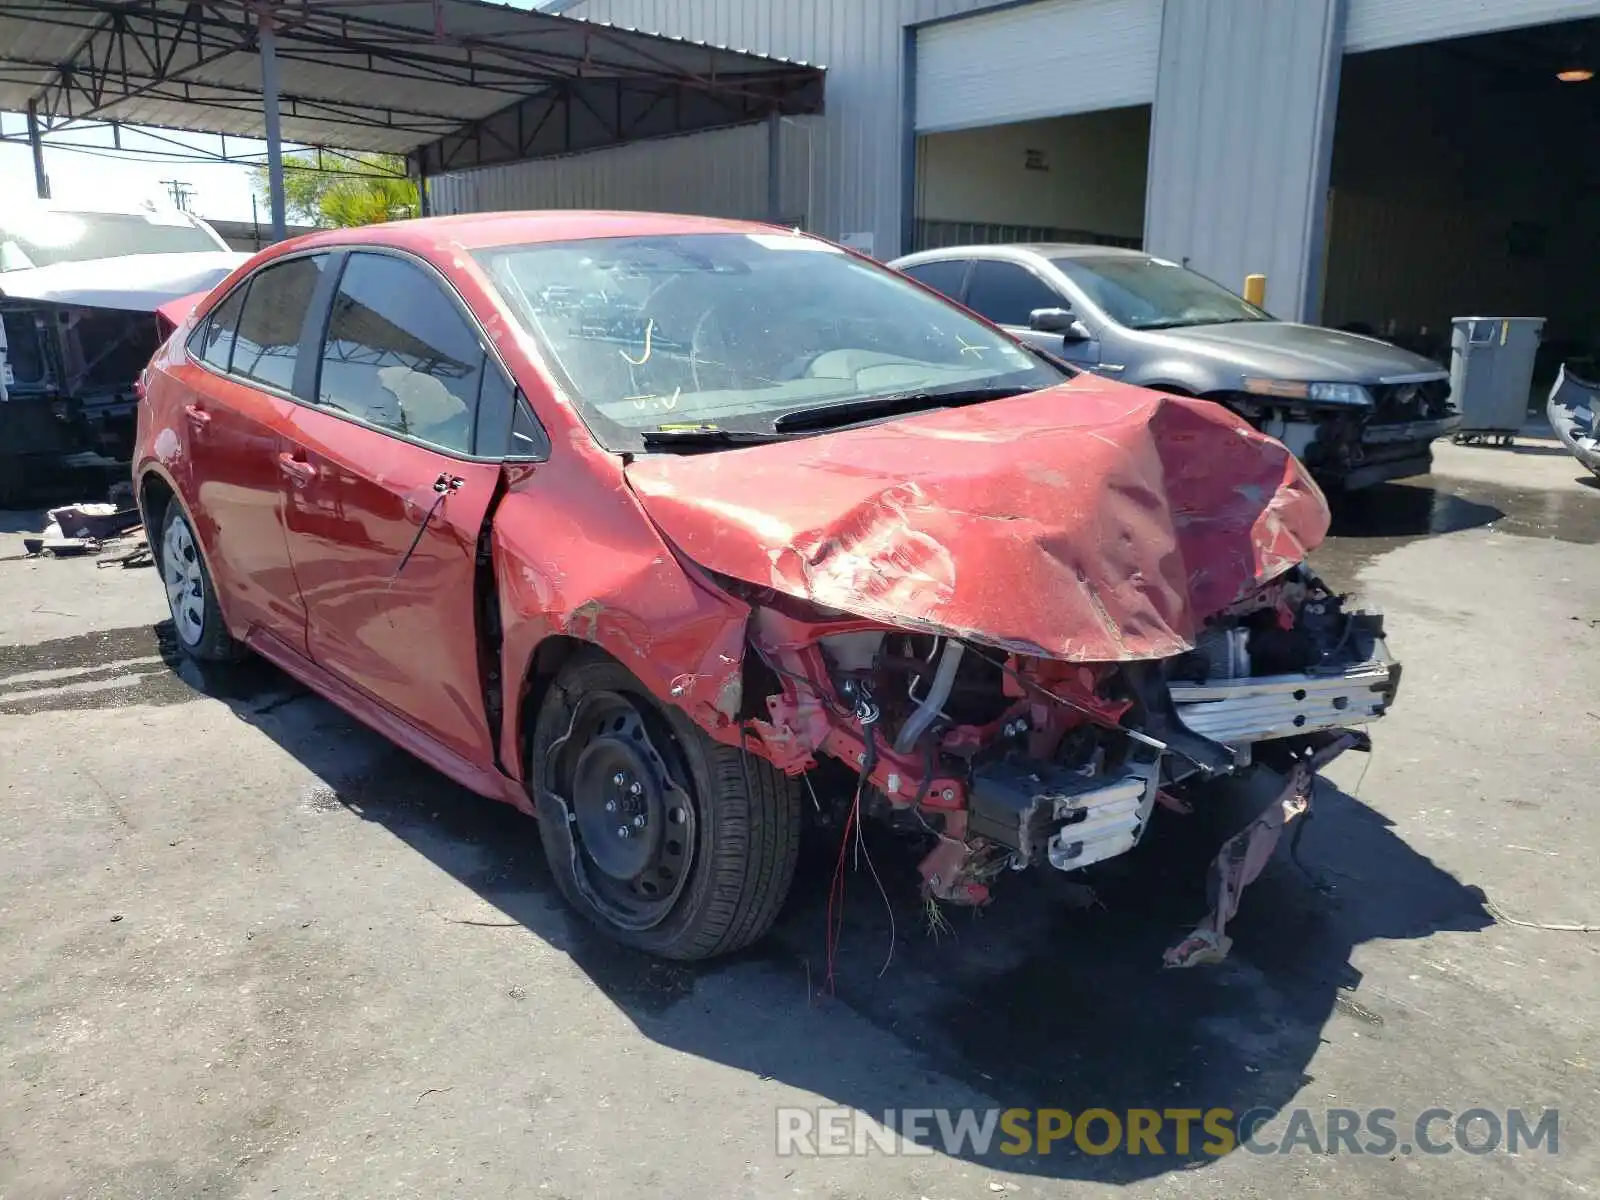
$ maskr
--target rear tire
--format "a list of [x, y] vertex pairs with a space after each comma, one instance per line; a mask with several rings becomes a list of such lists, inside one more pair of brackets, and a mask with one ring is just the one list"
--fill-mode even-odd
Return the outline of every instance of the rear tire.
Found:
[[216, 599], [216, 591], [197, 537], [182, 507], [174, 500], [167, 503], [161, 522], [161, 533], [156, 553], [175, 629], [175, 639], [181, 652], [192, 659], [214, 662], [233, 662], [243, 657], [244, 649], [229, 633]]
[[772, 926], [791, 885], [799, 846], [802, 812], [797, 784], [757, 756], [716, 742], [679, 712], [661, 705], [620, 663], [596, 656], [577, 659], [562, 669], [540, 705], [532, 737], [530, 779], [535, 782], [542, 842], [556, 882], [567, 901], [614, 940], [663, 957], [693, 961], [729, 953], [755, 942]]

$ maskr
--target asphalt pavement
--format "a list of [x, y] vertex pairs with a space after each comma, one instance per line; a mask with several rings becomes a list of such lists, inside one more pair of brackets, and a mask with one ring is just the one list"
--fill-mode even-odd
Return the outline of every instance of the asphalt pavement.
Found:
[[[886, 896], [863, 867], [849, 871], [843, 934], [828, 978], [824, 904], [837, 846], [812, 844], [778, 928], [753, 952], [699, 968], [653, 961], [614, 947], [569, 916], [553, 889], [530, 821], [460, 790], [259, 661], [205, 672], [177, 659], [154, 571], [20, 556], [37, 514], [0, 515], [0, 1197], [927, 1197], [1576, 1197], [1599, 1191], [1600, 951], [1600, 815], [1594, 788], [1600, 740], [1600, 493], [1553, 441], [1524, 438], [1513, 450], [1441, 446], [1435, 474], [1350, 498], [1315, 562], [1382, 609], [1405, 675], [1396, 709], [1374, 727], [1375, 753], [1336, 762], [1292, 858], [1286, 846], [1245, 897], [1225, 964], [1163, 971], [1160, 951], [1205, 910], [1204, 864], [1261, 794], [1233, 794], [1188, 817], [1164, 812], [1141, 848], [1095, 876], [1093, 897], [1032, 873], [1003, 880], [991, 908], [933, 919], [916, 897], [914, 861], [888, 839], [868, 841]], [[947, 1147], [921, 1109], [1057, 1113], [1191, 1110], [1258, 1114], [1258, 1137], [1223, 1154], [1173, 1140], [1107, 1150], [1064, 1136], [1046, 1153]], [[892, 1125], [929, 1151], [779, 1155], [780, 1124], [826, 1131], [836, 1105]], [[1454, 1118], [1477, 1108], [1508, 1121], [1557, 1111], [1556, 1143], [1485, 1153], [1487, 1117], [1454, 1141]], [[1330, 1111], [1355, 1111], [1364, 1129], [1355, 1145], [1326, 1137]], [[1394, 1146], [1365, 1135], [1374, 1110], [1393, 1111]], [[1410, 1136], [1428, 1109], [1435, 1113], [1431, 1148]]]

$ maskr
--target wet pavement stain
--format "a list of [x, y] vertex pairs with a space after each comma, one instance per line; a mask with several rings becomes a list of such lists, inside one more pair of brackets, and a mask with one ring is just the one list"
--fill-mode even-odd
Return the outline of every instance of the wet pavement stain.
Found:
[[1328, 540], [1311, 555], [1311, 564], [1335, 586], [1351, 587], [1360, 571], [1381, 555], [1423, 539], [1482, 527], [1514, 537], [1549, 539], [1584, 545], [1600, 544], [1600, 489], [1564, 490], [1522, 489], [1464, 479], [1425, 476], [1331, 497], [1332, 521]]
[[191, 661], [179, 649], [169, 620], [154, 626], [134, 626], [20, 645], [0, 645], [0, 715], [26, 715], [55, 711], [80, 711], [138, 705], [162, 706], [186, 703], [209, 697], [253, 707], [280, 705], [288, 698], [310, 694], [276, 668], [253, 657], [238, 663], [214, 664]]

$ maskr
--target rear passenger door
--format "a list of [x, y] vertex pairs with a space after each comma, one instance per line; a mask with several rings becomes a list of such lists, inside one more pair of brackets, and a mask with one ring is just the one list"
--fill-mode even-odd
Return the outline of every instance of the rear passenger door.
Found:
[[188, 454], [186, 497], [233, 630], [248, 639], [265, 631], [303, 656], [305, 652], [305, 618], [284, 532], [282, 437], [295, 412], [295, 382], [301, 338], [329, 255], [309, 254], [274, 260], [237, 285], [191, 334], [184, 362], [172, 375], [184, 392], [181, 434]]
[[942, 259], [919, 263], [900, 269], [903, 274], [961, 304], [971, 259]]
[[432, 268], [401, 254], [362, 250], [343, 255], [325, 324], [307, 340], [318, 356], [312, 402], [297, 409], [289, 434], [294, 475], [284, 493], [289, 544], [306, 611], [310, 655], [320, 666], [427, 733], [440, 746], [477, 767], [494, 764], [493, 742], [485, 711], [475, 605], [478, 539], [497, 487], [515, 393], [510, 381], [453, 290]]

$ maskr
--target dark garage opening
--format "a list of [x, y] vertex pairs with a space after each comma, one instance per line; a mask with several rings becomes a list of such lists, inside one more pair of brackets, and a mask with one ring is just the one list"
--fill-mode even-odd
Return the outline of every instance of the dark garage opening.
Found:
[[1549, 382], [1560, 362], [1593, 354], [1600, 341], [1600, 302], [1595, 301], [1600, 263], [1600, 167], [1600, 78], [1580, 79], [1584, 71], [1600, 72], [1600, 20], [1589, 19], [1351, 55], [1343, 63], [1332, 164], [1322, 322], [1373, 332], [1447, 363], [1453, 316], [1545, 316], [1544, 341], [1535, 374], [1536, 389]]
[[1139, 247], [1143, 235], [1152, 106], [1137, 105], [1042, 119], [922, 135], [917, 138], [913, 249], [1026, 241], [1064, 241]]

